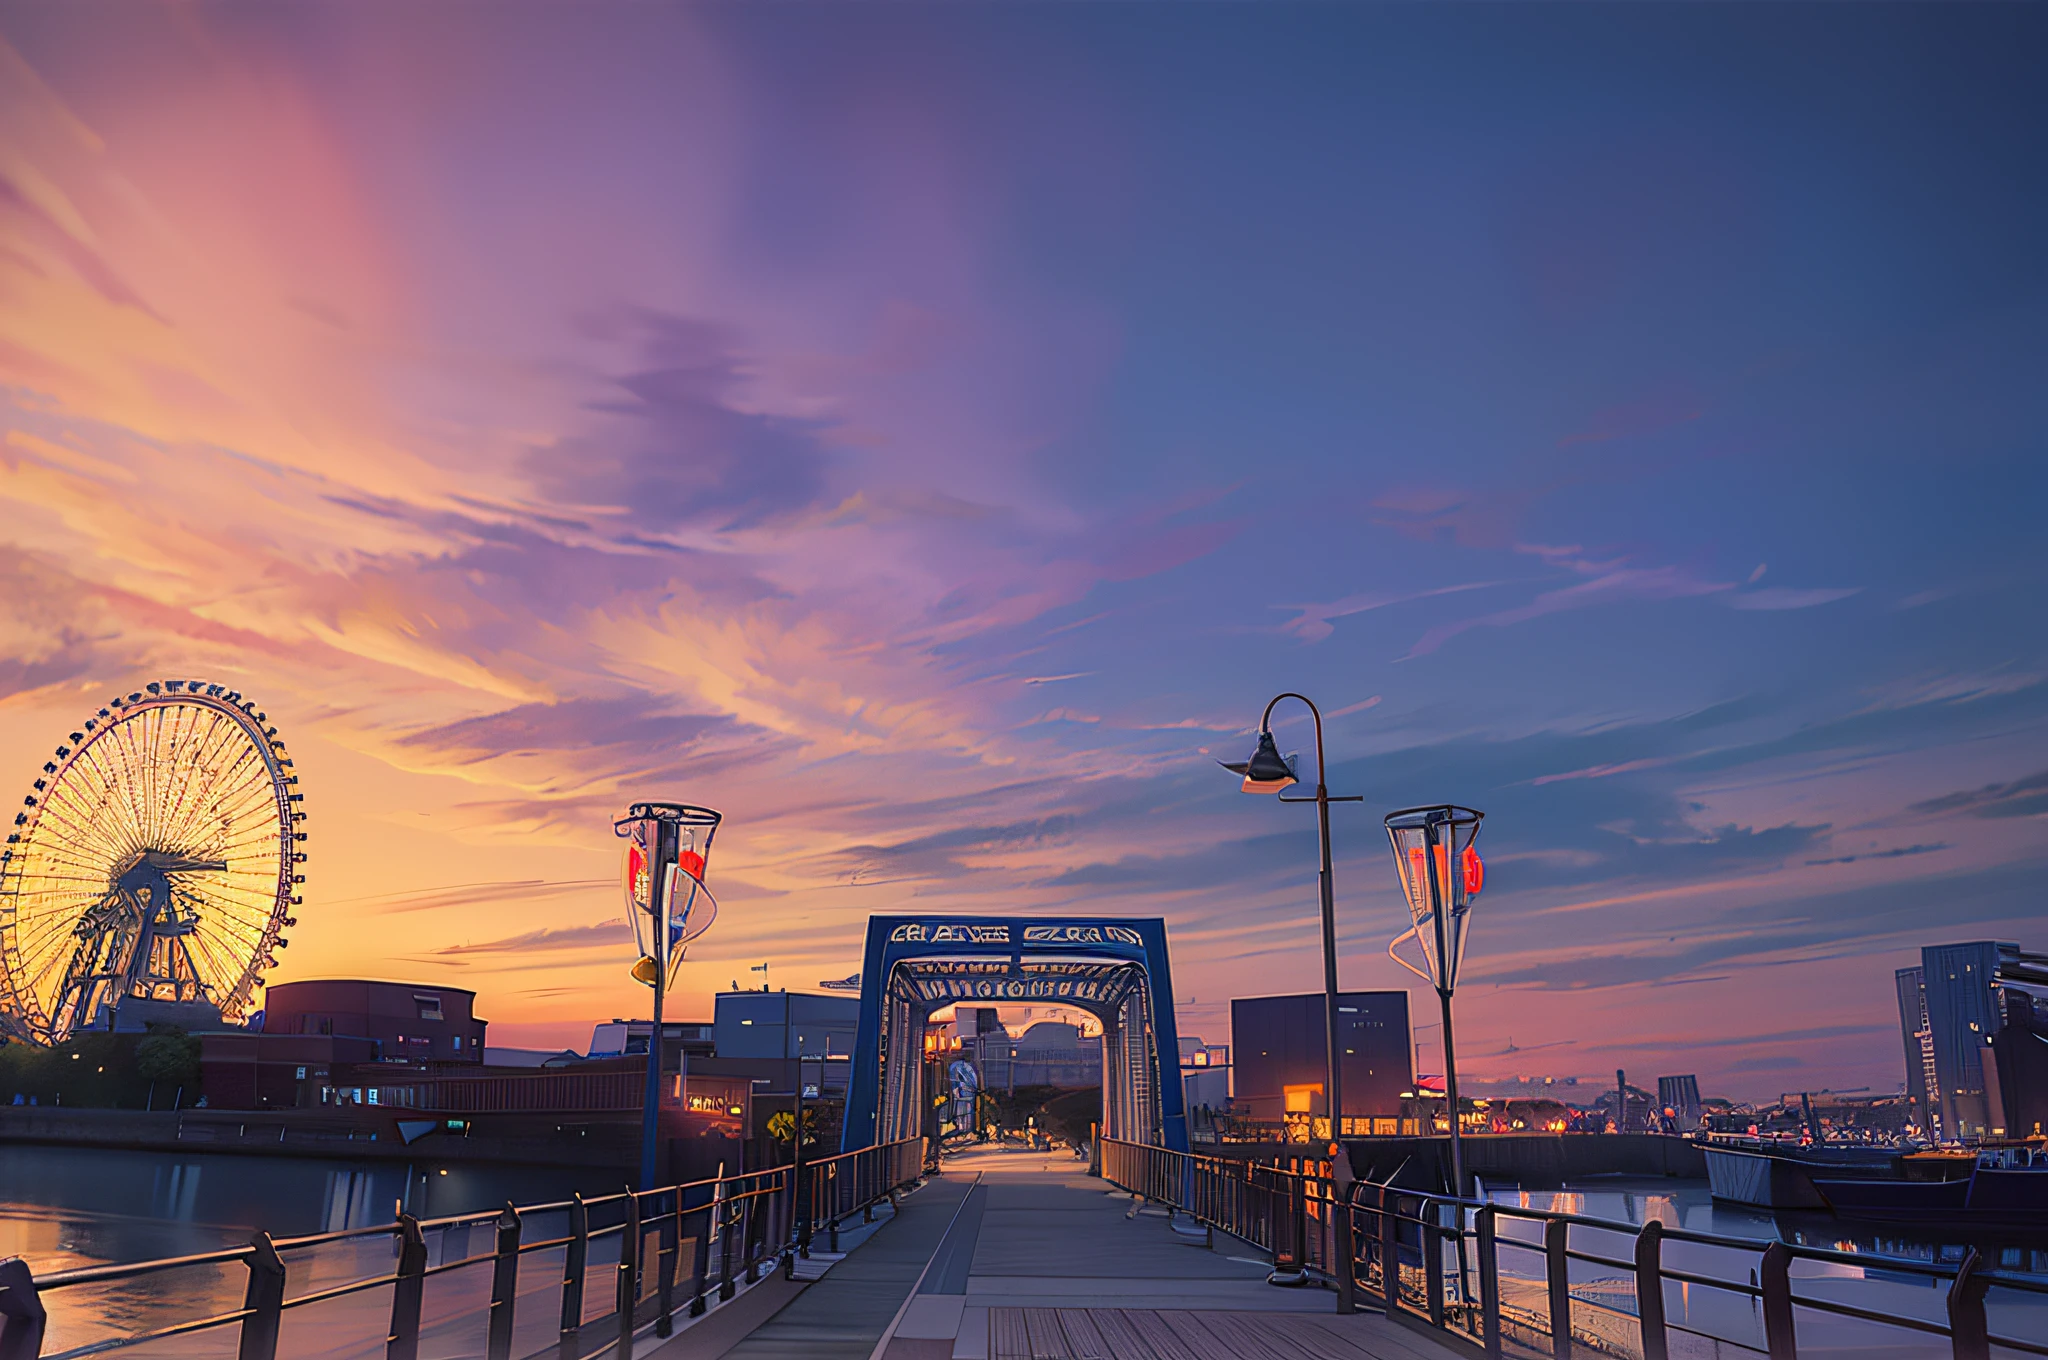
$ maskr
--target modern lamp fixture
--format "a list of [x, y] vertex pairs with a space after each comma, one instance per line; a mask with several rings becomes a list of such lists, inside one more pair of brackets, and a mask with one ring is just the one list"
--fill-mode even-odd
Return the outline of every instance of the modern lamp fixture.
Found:
[[631, 976], [653, 989], [652, 1026], [649, 1038], [643, 1111], [640, 1188], [656, 1189], [660, 1068], [663, 1055], [663, 1001], [686, 945], [710, 927], [718, 906], [704, 883], [708, 854], [723, 814], [690, 804], [639, 802], [614, 822], [615, 834], [627, 841], [622, 884], [639, 954]]
[[[1258, 744], [1249, 759], [1241, 763], [1218, 762], [1243, 778], [1242, 789], [1245, 793], [1279, 795], [1282, 802], [1314, 803], [1317, 807], [1320, 856], [1319, 880], [1324, 974], [1326, 1059], [1326, 1099], [1330, 1138], [1327, 1151], [1341, 1184], [1348, 1190], [1350, 1179], [1348, 1161], [1343, 1148], [1341, 1063], [1342, 1051], [1338, 1031], [1338, 981], [1329, 805], [1333, 802], [1361, 802], [1362, 796], [1331, 797], [1326, 788], [1322, 719], [1319, 708], [1304, 695], [1286, 691], [1269, 702], [1261, 718]], [[1314, 797], [1286, 797], [1283, 791], [1299, 782], [1293, 763], [1279, 752], [1270, 729], [1271, 712], [1281, 699], [1297, 699], [1308, 707], [1315, 723], [1317, 781]], [[1338, 1312], [1354, 1312], [1350, 1271], [1338, 1271]], [[1349, 1260], [1349, 1214], [1337, 1215], [1340, 1249]], [[1274, 1283], [1304, 1283], [1307, 1277], [1283, 1279], [1276, 1273]]]
[[[1475, 847], [1484, 813], [1450, 804], [1397, 810], [1384, 818], [1404, 896], [1410, 908], [1412, 925], [1388, 944], [1388, 955], [1433, 986], [1440, 998], [1446, 1105], [1449, 1113], [1453, 1192], [1462, 1196], [1464, 1183], [1459, 1103], [1452, 1021], [1452, 998], [1470, 924], [1471, 903], [1484, 886], [1484, 867]], [[1410, 938], [1418, 942], [1424, 966], [1418, 968], [1397, 951]]]

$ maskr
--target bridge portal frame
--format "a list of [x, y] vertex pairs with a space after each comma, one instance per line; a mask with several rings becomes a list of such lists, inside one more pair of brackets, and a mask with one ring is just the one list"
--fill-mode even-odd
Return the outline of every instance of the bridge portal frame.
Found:
[[1165, 924], [1160, 918], [927, 916], [891, 916], [869, 919], [861, 982], [861, 1005], [842, 1135], [842, 1148], [868, 1147], [885, 1128], [914, 1136], [924, 1128], [924, 1029], [932, 1012], [955, 1003], [1064, 1005], [1094, 1014], [1104, 1024], [1104, 1135], [1185, 1151], [1189, 1150]]

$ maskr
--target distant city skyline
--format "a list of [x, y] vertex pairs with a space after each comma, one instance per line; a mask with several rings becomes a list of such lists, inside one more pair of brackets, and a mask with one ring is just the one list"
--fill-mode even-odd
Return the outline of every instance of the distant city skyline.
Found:
[[709, 1015], [711, 994], [766, 960], [778, 988], [848, 975], [869, 913], [1101, 911], [1167, 919], [1184, 1031], [1224, 1043], [1231, 1000], [1319, 986], [1313, 815], [1240, 795], [1214, 762], [1244, 758], [1263, 702], [1297, 688], [1325, 706], [1333, 786], [1337, 909], [1346, 990], [1406, 986], [1383, 945], [1407, 924], [1378, 816], [1440, 798], [1484, 809], [1487, 877], [1456, 1002], [1461, 1071], [1696, 1074], [1701, 1095], [1754, 1100], [1804, 1086], [1896, 1088], [1903, 1070], [1895, 975], [1932, 943], [1995, 938], [2038, 950], [2048, 808], [2048, 398], [2048, 15], [2034, 7], [1300, 7], [502, 7], [487, 28], [457, 9], [302, 5], [260, 12], [12, 6], [0, 18], [0, 793], [22, 796], [60, 738], [110, 695], [165, 676], [224, 679], [261, 702], [292, 748], [311, 820], [305, 903], [273, 981], [366, 976], [472, 988], [495, 1045], [580, 1045], [600, 1018], [641, 1014], [610, 823], [632, 797], [688, 797], [727, 814], [708, 872], [721, 913], [684, 964], [670, 1014]]

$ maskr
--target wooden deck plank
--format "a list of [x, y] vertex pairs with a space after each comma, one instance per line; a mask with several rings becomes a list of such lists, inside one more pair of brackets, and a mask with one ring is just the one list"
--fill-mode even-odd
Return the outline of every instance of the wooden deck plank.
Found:
[[1141, 1331], [1135, 1326], [1130, 1313], [1125, 1310], [1090, 1309], [1090, 1319], [1114, 1360], [1167, 1360], [1151, 1346]]
[[1229, 1312], [1215, 1312], [1200, 1315], [1203, 1322], [1244, 1360], [1310, 1360], [1289, 1337], [1280, 1314], [1254, 1316]]
[[1012, 1308], [990, 1308], [989, 1315], [991, 1360], [1032, 1360], [1030, 1343], [1023, 1310]]
[[1067, 1354], [1074, 1360], [1121, 1360], [1104, 1340], [1088, 1309], [1082, 1308], [1063, 1308], [1058, 1310], [1059, 1321], [1067, 1342]]
[[1159, 1311], [1158, 1316], [1199, 1360], [1277, 1360], [1263, 1349], [1250, 1355], [1242, 1354], [1232, 1340], [1220, 1334], [1208, 1325], [1208, 1318], [1224, 1316], [1176, 1309]]
[[1168, 1325], [1158, 1312], [1150, 1310], [1126, 1310], [1123, 1314], [1137, 1330], [1150, 1349], [1154, 1360], [1208, 1360], [1189, 1348], [1174, 1329]]
[[1373, 1355], [1345, 1336], [1323, 1327], [1319, 1316], [1276, 1314], [1260, 1320], [1260, 1324], [1269, 1326], [1277, 1339], [1302, 1360], [1374, 1360]]
[[1057, 1310], [1049, 1308], [1027, 1308], [1023, 1310], [1031, 1360], [1071, 1360]]

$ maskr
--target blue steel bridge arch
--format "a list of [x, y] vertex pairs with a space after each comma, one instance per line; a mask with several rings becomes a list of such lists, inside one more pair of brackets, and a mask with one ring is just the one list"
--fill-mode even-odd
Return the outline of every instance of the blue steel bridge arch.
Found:
[[1089, 1012], [1104, 1023], [1104, 1135], [1186, 1151], [1188, 1144], [1164, 920], [1156, 918], [925, 916], [873, 916], [869, 920], [861, 981], [861, 1003], [842, 1136], [846, 1151], [923, 1133], [926, 1104], [923, 1035], [931, 1013], [956, 1002], [1060, 1004]]

